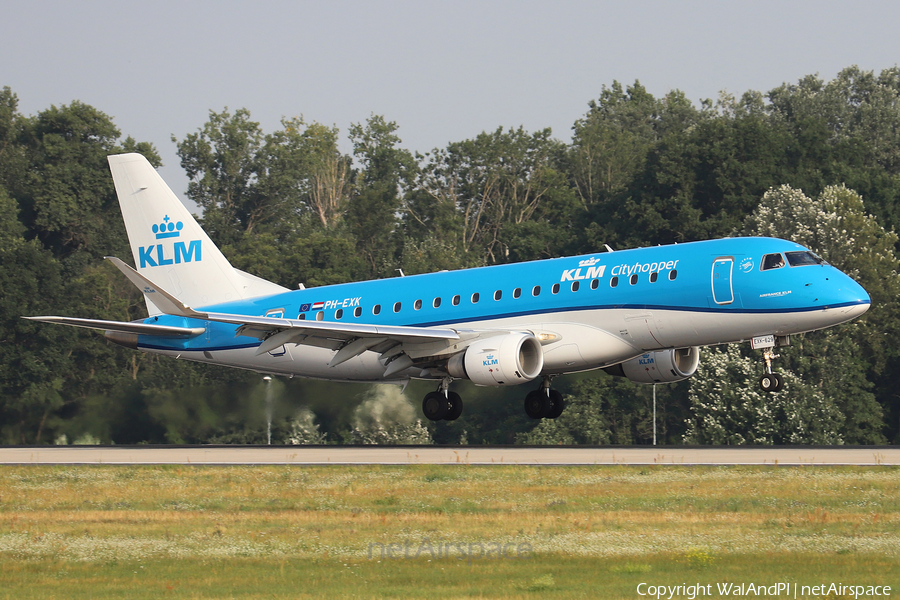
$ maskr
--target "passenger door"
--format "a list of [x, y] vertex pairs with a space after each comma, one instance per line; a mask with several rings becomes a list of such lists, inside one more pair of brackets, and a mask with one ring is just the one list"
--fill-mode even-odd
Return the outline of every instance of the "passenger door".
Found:
[[731, 304], [734, 300], [734, 296], [732, 279], [734, 262], [734, 257], [729, 256], [727, 257], [719, 257], [714, 260], [712, 268], [712, 287], [713, 299], [716, 304], [721, 305]]

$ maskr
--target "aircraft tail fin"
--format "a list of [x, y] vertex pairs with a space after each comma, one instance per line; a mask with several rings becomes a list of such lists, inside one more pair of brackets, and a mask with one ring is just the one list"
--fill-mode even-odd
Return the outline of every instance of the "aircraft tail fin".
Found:
[[[184, 305], [196, 307], [284, 292], [286, 288], [235, 269], [215, 245], [145, 157], [136, 152], [108, 157], [137, 272], [151, 280], [163, 283]], [[164, 313], [146, 293], [145, 298], [150, 316]]]

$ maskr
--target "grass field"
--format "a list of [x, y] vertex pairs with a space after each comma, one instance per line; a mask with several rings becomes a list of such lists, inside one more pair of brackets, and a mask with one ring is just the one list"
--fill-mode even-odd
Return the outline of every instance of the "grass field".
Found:
[[[900, 595], [900, 470], [893, 468], [621, 467], [458, 466], [382, 467], [191, 467], [177, 466], [7, 467], [0, 469], [0, 598], [296, 598], [317, 597], [638, 598], [637, 585], [709, 584], [715, 598], [719, 583], [892, 586], [891, 595]], [[799, 592], [797, 597], [840, 597]], [[691, 597], [685, 589], [672, 597]]]

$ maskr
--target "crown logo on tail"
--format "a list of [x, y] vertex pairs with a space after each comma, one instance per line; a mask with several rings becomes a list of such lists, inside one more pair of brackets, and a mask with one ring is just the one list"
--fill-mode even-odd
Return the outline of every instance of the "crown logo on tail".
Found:
[[180, 220], [176, 223], [171, 221], [167, 214], [162, 220], [163, 222], [159, 224], [152, 224], [152, 230], [155, 235], [156, 233], [156, 239], [162, 239], [180, 237], [180, 232], [183, 228], [183, 224]]

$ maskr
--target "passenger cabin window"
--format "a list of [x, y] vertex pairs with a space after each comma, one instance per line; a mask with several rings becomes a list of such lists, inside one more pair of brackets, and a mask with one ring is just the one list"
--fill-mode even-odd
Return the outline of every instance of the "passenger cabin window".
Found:
[[638, 276], [637, 274], [633, 274], [630, 278], [630, 285], [635, 285], [638, 281]]
[[306, 314], [304, 313], [299, 313], [297, 319], [300, 320], [305, 320], [306, 318]]
[[440, 297], [436, 297], [433, 301], [433, 307], [436, 308], [440, 307], [441, 305], [441, 299]]
[[619, 279], [618, 276], [615, 276], [611, 278], [610, 283], [610, 287], [614, 288], [617, 287]]
[[381, 308], [380, 304], [377, 304], [373, 306], [373, 315], [377, 315], [380, 314]]
[[419, 310], [422, 308], [422, 304], [423, 304], [421, 299], [419, 299], [414, 302], [414, 308], [415, 310]]
[[815, 254], [808, 251], [796, 251], [792, 252], [786, 252], [785, 255], [791, 267], [826, 264], [825, 261]]
[[461, 301], [460, 295], [454, 295], [452, 299], [452, 305], [456, 306], [460, 304], [460, 299]]
[[338, 309], [335, 313], [335, 319], [338, 320], [342, 319], [343, 313], [343, 309]]
[[324, 319], [324, 312], [322, 311], [318, 311], [316, 314], [316, 320], [319, 321], [323, 321]]
[[354, 317], [358, 318], [361, 316], [362, 312], [362, 308], [358, 306], [354, 309]]
[[677, 275], [677, 270], [673, 269], [669, 272], [669, 280], [675, 281], [674, 280], [676, 279]]
[[399, 302], [395, 302], [393, 309], [394, 312], [397, 313], [401, 310], [401, 302], [397, 301]]
[[781, 268], [785, 266], [784, 259], [780, 253], [774, 254], [768, 254], [763, 257], [762, 263], [761, 270], [769, 270]]
[[496, 302], [502, 298], [502, 291], [500, 290], [496, 290], [493, 297]]
[[599, 280], [595, 279], [594, 278], [591, 282], [590, 287], [592, 290], [596, 290], [598, 288], [599, 284]]
[[471, 297], [471, 301], [473, 304], [478, 303], [480, 297], [478, 292], [474, 293], [473, 293]]
[[649, 279], [651, 283], [655, 283], [657, 281], [658, 277], [658, 272], [652, 272], [650, 275]]
[[553, 285], [551, 289], [552, 294], [558, 294], [558, 293], [560, 289], [560, 284], [557, 283]]
[[539, 296], [541, 291], [541, 287], [539, 286], [534, 286], [533, 290], [532, 291], [532, 295], [536, 297], [537, 296]]
[[521, 288], [515, 288], [513, 293], [513, 297], [517, 299], [521, 296]]
[[573, 281], [571, 285], [571, 290], [572, 292], [576, 292], [579, 290], [580, 284], [578, 281]]

